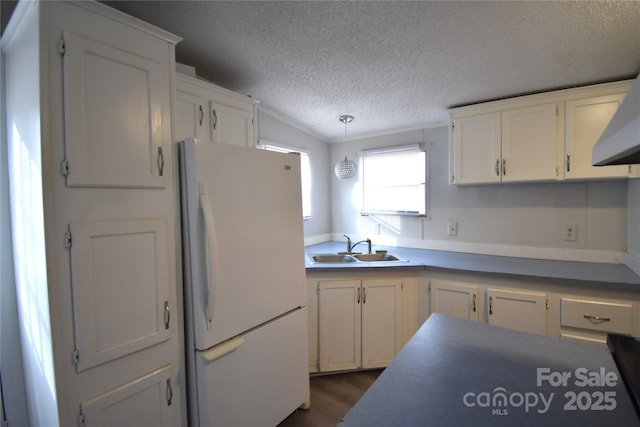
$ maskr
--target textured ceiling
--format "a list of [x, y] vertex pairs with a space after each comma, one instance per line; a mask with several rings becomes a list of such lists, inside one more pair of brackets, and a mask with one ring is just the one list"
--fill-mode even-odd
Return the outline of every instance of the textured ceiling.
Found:
[[263, 106], [289, 119], [327, 142], [344, 140], [344, 126], [337, 118], [344, 113], [356, 118], [348, 127], [348, 139], [380, 133], [445, 124], [449, 107], [529, 93], [635, 77], [640, 70], [640, 1], [611, 2], [459, 2], [386, 2], [160, 1], [105, 1], [111, 6], [183, 37], [176, 49], [176, 60], [195, 67], [198, 75], [217, 84], [260, 100]]

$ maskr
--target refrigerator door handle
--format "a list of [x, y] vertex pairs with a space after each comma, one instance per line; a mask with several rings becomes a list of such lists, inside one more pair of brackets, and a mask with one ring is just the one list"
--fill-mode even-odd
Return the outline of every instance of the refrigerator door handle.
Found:
[[244, 344], [244, 337], [240, 336], [228, 340], [222, 343], [205, 350], [198, 352], [204, 360], [208, 362], [212, 362], [232, 352], [240, 347]]
[[211, 203], [208, 194], [206, 183], [199, 182], [200, 204], [203, 213], [206, 239], [205, 249], [206, 265], [206, 279], [207, 295], [206, 314], [207, 330], [210, 330], [212, 326], [215, 298], [216, 278], [217, 273], [215, 243], [215, 232], [213, 214], [211, 208]]

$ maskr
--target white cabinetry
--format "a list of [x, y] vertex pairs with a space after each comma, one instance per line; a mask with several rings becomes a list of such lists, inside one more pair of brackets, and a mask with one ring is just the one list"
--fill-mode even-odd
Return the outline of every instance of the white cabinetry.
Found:
[[500, 182], [501, 173], [501, 116], [498, 112], [494, 113], [455, 117], [454, 125], [454, 174], [451, 178], [456, 184], [475, 183], [489, 183]]
[[337, 274], [308, 275], [309, 341], [309, 372], [324, 372], [385, 367], [395, 356], [418, 328], [416, 295], [418, 279], [414, 276], [403, 276], [368, 273], [344, 273]]
[[439, 313], [467, 320], [479, 321], [479, 286], [443, 280], [432, 280], [430, 287], [432, 312]]
[[558, 135], [558, 108], [556, 102], [513, 109], [502, 112], [502, 162], [500, 170], [502, 182], [514, 182], [544, 180], [553, 180], [557, 177], [556, 159], [559, 140]]
[[400, 295], [402, 283], [398, 281], [379, 279], [381, 280], [320, 281], [319, 289], [319, 370], [324, 371], [349, 370], [354, 369], [384, 367], [394, 358], [401, 346], [401, 332]]
[[547, 312], [546, 307], [547, 303], [546, 294], [537, 292], [506, 289], [487, 289], [486, 293], [488, 304], [488, 323], [497, 326], [505, 327], [511, 329], [543, 335], [547, 335]]
[[[179, 282], [176, 205], [177, 198], [172, 142], [171, 107], [174, 78], [174, 48], [179, 38], [94, 2], [20, 2], [3, 40], [7, 85], [7, 116], [11, 169], [12, 202], [19, 309], [25, 328], [24, 356], [28, 396], [35, 409], [31, 422], [35, 425], [179, 425], [187, 422], [182, 406], [184, 390], [180, 313], [178, 304]], [[24, 243], [42, 241], [24, 253]]]
[[593, 179], [629, 176], [629, 166], [596, 168], [591, 166], [592, 148], [630, 87], [630, 80], [532, 95], [456, 108], [450, 111], [450, 184], [476, 184], [516, 182], [550, 181], [560, 179]]
[[176, 140], [182, 140], [188, 137], [202, 138], [217, 142], [254, 147], [257, 139], [257, 126], [255, 122], [256, 112], [256, 102], [249, 98], [204, 81], [177, 73], [176, 82]]
[[[611, 289], [605, 284], [598, 286], [576, 282], [568, 284], [566, 280], [528, 277], [508, 277], [503, 275], [477, 274], [450, 270], [446, 271], [425, 271], [419, 278], [427, 283], [428, 298], [418, 300], [418, 312], [440, 313], [459, 318], [488, 323], [497, 326], [553, 337], [604, 345], [607, 333], [618, 333], [640, 337], [640, 297], [636, 290], [623, 290]], [[474, 302], [474, 295], [478, 296]]]
[[558, 139], [557, 134], [557, 107], [555, 103], [551, 103], [484, 113], [456, 114], [453, 118], [453, 140], [454, 172], [451, 179], [455, 184], [478, 183], [488, 183], [551, 180], [555, 179], [557, 171], [556, 164]]
[[625, 91], [617, 93], [570, 100], [565, 103], [565, 146], [564, 173], [565, 179], [573, 179], [621, 177], [627, 177], [630, 173], [630, 167], [626, 165], [599, 167], [592, 166], [592, 150], [604, 130], [617, 110], [625, 95]]
[[561, 331], [560, 336], [564, 339], [594, 343], [606, 344], [606, 333], [613, 333], [629, 335], [634, 335], [634, 326], [637, 322], [634, 318], [634, 306], [632, 301], [604, 299], [594, 299], [577, 296], [571, 296], [567, 295], [560, 298], [560, 311]]

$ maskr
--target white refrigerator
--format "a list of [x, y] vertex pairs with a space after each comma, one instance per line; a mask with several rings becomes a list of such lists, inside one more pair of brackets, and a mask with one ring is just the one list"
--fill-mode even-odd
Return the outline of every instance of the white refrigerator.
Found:
[[189, 425], [194, 426], [274, 426], [309, 400], [306, 288], [303, 239], [299, 156], [192, 139], [179, 142], [182, 218], [186, 353], [189, 412]]

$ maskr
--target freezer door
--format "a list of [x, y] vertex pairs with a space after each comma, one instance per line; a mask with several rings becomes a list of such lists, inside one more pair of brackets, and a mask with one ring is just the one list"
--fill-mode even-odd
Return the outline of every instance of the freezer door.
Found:
[[232, 339], [228, 344], [224, 343], [219, 346], [223, 347], [219, 352], [216, 347], [196, 354], [197, 403], [199, 407], [197, 411], [198, 423], [193, 425], [206, 426], [275, 426], [309, 399], [309, 380], [307, 362], [307, 311], [305, 307], [258, 328], [243, 336]]
[[306, 303], [306, 298], [299, 156], [205, 141], [193, 140], [181, 143], [183, 183], [183, 214], [187, 220], [188, 233], [183, 233], [185, 249], [186, 285], [191, 287], [185, 292], [191, 306], [188, 310], [192, 321], [196, 349], [203, 350], [244, 332]]

